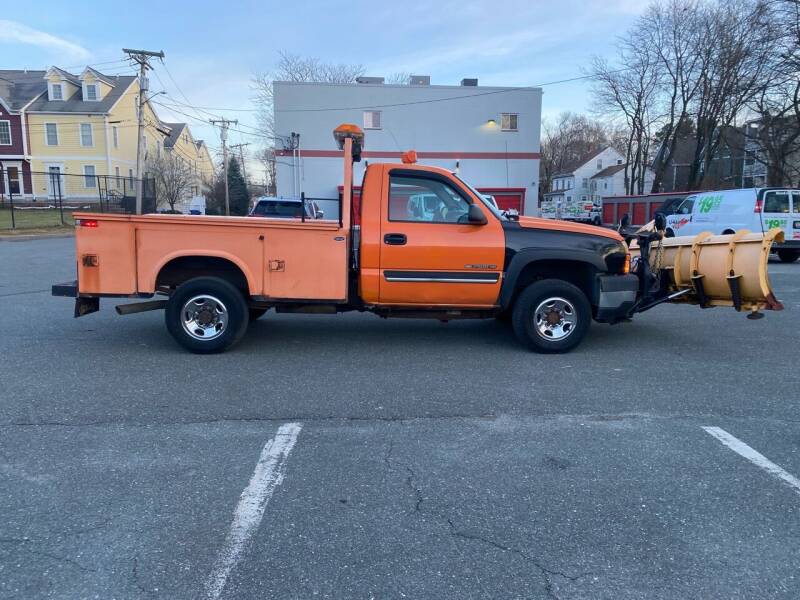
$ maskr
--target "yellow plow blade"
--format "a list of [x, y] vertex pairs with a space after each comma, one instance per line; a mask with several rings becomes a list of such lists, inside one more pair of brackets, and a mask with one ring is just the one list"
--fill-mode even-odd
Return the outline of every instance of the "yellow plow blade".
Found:
[[[780, 310], [784, 307], [775, 297], [768, 276], [768, 258], [773, 242], [782, 242], [784, 234], [780, 228], [774, 228], [765, 233], [755, 233], [745, 230], [732, 234], [714, 235], [710, 232], [704, 232], [694, 236], [663, 238], [650, 244], [649, 261], [652, 272], [661, 277], [670, 295], [682, 293], [669, 301], [677, 303], [700, 304], [703, 308], [713, 306], [733, 306], [737, 311], [749, 310], [756, 314], [761, 309]], [[630, 248], [632, 257], [641, 257], [635, 240]]]

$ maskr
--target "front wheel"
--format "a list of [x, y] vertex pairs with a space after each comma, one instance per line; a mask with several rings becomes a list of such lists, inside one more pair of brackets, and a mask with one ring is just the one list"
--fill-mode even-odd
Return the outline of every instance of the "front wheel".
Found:
[[248, 307], [242, 292], [224, 279], [212, 277], [198, 277], [181, 284], [169, 299], [165, 312], [165, 320], [168, 331], [178, 343], [191, 352], [205, 354], [222, 352], [238, 341], [243, 335], [249, 322]]
[[800, 251], [796, 250], [786, 249], [778, 249], [777, 254], [781, 262], [787, 263], [791, 263], [796, 261], [800, 256]]
[[569, 351], [580, 343], [588, 331], [592, 316], [591, 305], [583, 292], [573, 284], [557, 279], [546, 279], [535, 282], [523, 290], [517, 299], [513, 309], [512, 322], [515, 333], [519, 340], [532, 350], [542, 353], [561, 353]]

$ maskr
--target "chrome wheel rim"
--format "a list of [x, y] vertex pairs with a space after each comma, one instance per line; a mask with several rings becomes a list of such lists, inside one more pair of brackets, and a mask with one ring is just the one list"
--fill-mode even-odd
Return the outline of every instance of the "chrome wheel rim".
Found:
[[197, 295], [188, 300], [183, 306], [181, 312], [181, 322], [185, 332], [194, 339], [202, 341], [209, 341], [217, 338], [223, 334], [227, 327], [229, 320], [229, 313], [224, 303], [214, 296], [206, 295]]
[[561, 297], [552, 297], [544, 300], [539, 304], [534, 312], [534, 327], [538, 335], [548, 341], [560, 341], [571, 335], [576, 328], [578, 320], [576, 310], [572, 303]]

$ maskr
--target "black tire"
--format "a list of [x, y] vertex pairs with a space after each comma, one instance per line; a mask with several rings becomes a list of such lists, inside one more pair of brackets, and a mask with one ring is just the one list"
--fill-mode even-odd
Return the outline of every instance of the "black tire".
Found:
[[[244, 334], [249, 323], [248, 307], [242, 292], [226, 280], [214, 277], [197, 277], [189, 280], [179, 286], [169, 299], [165, 313], [165, 320], [168, 331], [179, 344], [193, 353], [206, 354], [222, 352], [237, 342]], [[196, 318], [193, 322], [195, 334], [190, 334], [191, 324], [184, 326], [185, 319], [189, 317], [192, 307], [187, 305], [196, 297], [201, 297], [199, 301], [193, 304]], [[208, 334], [208, 339], [198, 338], [204, 332]], [[226, 317], [225, 322], [221, 320], [222, 314]]]
[[786, 263], [792, 263], [796, 261], [800, 256], [800, 251], [796, 250], [786, 249], [778, 249], [777, 254], [780, 261]]
[[[534, 351], [541, 353], [559, 353], [568, 352], [582, 341], [588, 331], [592, 315], [591, 305], [583, 292], [573, 284], [557, 279], [546, 279], [532, 283], [520, 293], [513, 307], [512, 324], [516, 335], [520, 341]], [[550, 333], [550, 338], [544, 333], [540, 333], [536, 323], [536, 310], [547, 310], [547, 300], [554, 300], [551, 313], [561, 313], [562, 325], [552, 324], [561, 328], [561, 333]], [[563, 333], [570, 321], [569, 331]]]
[[665, 232], [665, 237], [670, 238], [675, 237], [675, 232], [671, 228], [667, 228]]
[[596, 226], [602, 226], [602, 220], [599, 216], [595, 216], [593, 220], [592, 219], [592, 224]]
[[270, 309], [264, 308], [249, 308], [249, 320], [251, 323], [257, 320], [263, 316]]

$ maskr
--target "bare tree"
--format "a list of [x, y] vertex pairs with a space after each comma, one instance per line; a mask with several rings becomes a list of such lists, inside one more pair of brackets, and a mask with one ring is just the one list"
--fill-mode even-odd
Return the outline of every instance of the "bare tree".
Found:
[[278, 55], [278, 60], [275, 68], [271, 71], [259, 73], [252, 79], [253, 100], [258, 110], [259, 126], [267, 140], [268, 145], [276, 145], [280, 142], [281, 134], [274, 130], [273, 82], [278, 81], [304, 82], [353, 83], [366, 72], [364, 66], [360, 64], [328, 63], [312, 57], [306, 57], [281, 51]]
[[274, 148], [263, 148], [258, 154], [258, 159], [264, 167], [265, 171], [265, 194], [273, 196], [277, 195], [276, 182], [276, 158]]
[[619, 66], [613, 67], [604, 59], [595, 57], [592, 70], [595, 81], [596, 112], [621, 121], [627, 132], [625, 147], [625, 187], [628, 194], [643, 193], [649, 161], [654, 125], [658, 117], [655, 113], [660, 74], [659, 66], [650, 47], [642, 40], [623, 38], [617, 44]]
[[157, 204], [162, 205], [166, 203], [171, 211], [175, 211], [175, 205], [186, 199], [191, 190], [192, 186], [196, 184], [198, 180], [197, 176], [188, 162], [174, 152], [166, 151], [161, 156], [148, 161], [147, 170], [155, 180], [157, 200]]
[[264, 165], [269, 189], [276, 194], [276, 165], [275, 148], [290, 149], [295, 140], [288, 137], [287, 132], [276, 132], [274, 124], [274, 94], [273, 83], [277, 81], [344, 83], [353, 83], [366, 72], [362, 64], [327, 63], [312, 57], [306, 57], [282, 51], [278, 53], [278, 62], [273, 70], [255, 75], [252, 81], [253, 101], [258, 111], [257, 116], [264, 143], [264, 147], [258, 158]]
[[563, 112], [553, 121], [545, 120], [542, 125], [540, 169], [540, 196], [550, 189], [553, 177], [569, 166], [604, 146], [611, 145], [619, 148], [619, 132], [601, 122], [570, 112]]
[[409, 72], [399, 71], [401, 72], [396, 72], [389, 75], [384, 79], [387, 84], [404, 85], [408, 85], [410, 83], [411, 73]]
[[652, 3], [639, 22], [628, 34], [635, 39], [644, 40], [648, 50], [652, 52], [657, 62], [658, 78], [658, 88], [657, 111], [661, 119], [658, 135], [659, 146], [656, 150], [653, 162], [654, 177], [651, 192], [660, 192], [666, 169], [675, 155], [676, 147], [685, 130], [684, 126], [689, 118], [690, 110], [700, 84], [699, 72], [706, 56], [704, 49], [706, 45], [705, 30], [701, 26], [704, 7], [696, 0], [669, 0], [664, 3]]
[[766, 74], [764, 85], [758, 88], [748, 106], [753, 117], [746, 125], [744, 140], [746, 159], [765, 166], [766, 184], [779, 186], [797, 184], [800, 177], [800, 108], [800, 3], [796, 0], [781, 0], [768, 6], [770, 12], [768, 18], [772, 28], [772, 39], [768, 41], [774, 50]]
[[727, 129], [736, 125], [736, 121], [745, 107], [763, 87], [774, 51], [770, 44], [772, 36], [767, 5], [761, 0], [726, 0], [707, 8], [703, 24], [706, 42], [705, 53], [699, 75], [699, 89], [693, 104], [693, 110], [696, 122], [695, 153], [690, 169], [688, 185], [689, 189], [699, 189], [727, 133]]

